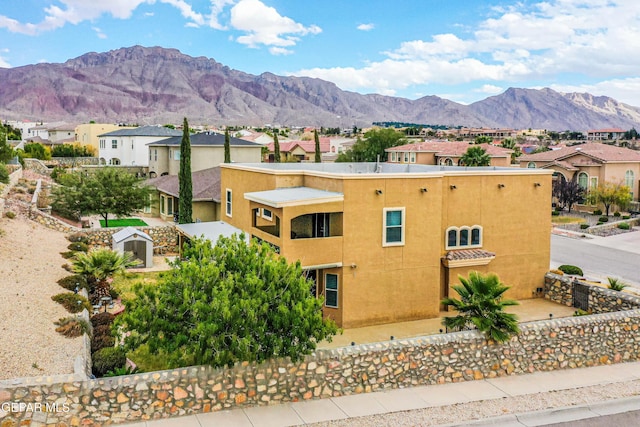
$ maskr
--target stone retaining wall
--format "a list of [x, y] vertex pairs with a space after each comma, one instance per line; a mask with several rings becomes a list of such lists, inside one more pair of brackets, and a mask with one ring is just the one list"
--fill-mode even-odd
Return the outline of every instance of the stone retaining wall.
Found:
[[[273, 360], [264, 364], [242, 363], [230, 369], [215, 369], [201, 366], [96, 380], [54, 382], [44, 377], [39, 384], [0, 387], [0, 401], [35, 402], [49, 401], [68, 405], [70, 411], [47, 414], [46, 422], [62, 426], [87, 424], [98, 426], [214, 411], [231, 408], [324, 398], [420, 385], [449, 383], [542, 371], [626, 362], [640, 359], [640, 310], [532, 322], [521, 325], [521, 334], [505, 344], [490, 343], [477, 330], [320, 351], [296, 363], [285, 360]], [[29, 418], [31, 413], [7, 413], [3, 419], [20, 422]]]
[[81, 229], [72, 226], [42, 211], [37, 208], [36, 204], [31, 204], [29, 208], [28, 214], [28, 218], [43, 225], [48, 228], [65, 233], [70, 233], [80, 231]]
[[53, 167], [57, 166], [64, 167], [77, 167], [87, 165], [99, 165], [99, 157], [52, 157], [51, 159], [44, 162], [45, 164]]
[[23, 158], [25, 169], [32, 170], [38, 173], [45, 175], [50, 175], [52, 170], [48, 168], [44, 162], [38, 159]]
[[20, 165], [18, 168], [9, 174], [9, 184], [0, 184], [1, 189], [0, 192], [0, 219], [4, 214], [5, 204], [6, 204], [5, 200], [10, 191], [12, 187], [16, 185], [16, 184], [23, 175], [23, 170]]
[[569, 306], [573, 306], [573, 291], [575, 283], [588, 287], [589, 293], [588, 299], [589, 309], [590, 313], [605, 313], [640, 309], [640, 297], [624, 292], [616, 291], [606, 288], [588, 283], [573, 276], [565, 275], [564, 276], [551, 273], [545, 274], [545, 298], [549, 299], [557, 303]]
[[624, 223], [628, 223], [632, 227], [640, 225], [640, 218], [632, 218], [624, 220], [620, 218], [613, 217], [613, 220], [610, 222], [604, 223], [600, 225], [594, 225], [583, 231], [586, 231], [591, 234], [597, 234], [597, 232], [610, 229], [617, 228], [619, 224]]

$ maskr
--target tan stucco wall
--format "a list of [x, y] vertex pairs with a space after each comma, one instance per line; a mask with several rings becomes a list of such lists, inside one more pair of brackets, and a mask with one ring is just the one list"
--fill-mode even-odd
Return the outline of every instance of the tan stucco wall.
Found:
[[[516, 169], [517, 174], [488, 175], [479, 171], [476, 175], [405, 177], [378, 176], [362, 177], [352, 175], [348, 178], [301, 175], [261, 173], [222, 167], [222, 190], [233, 188], [233, 216], [222, 219], [280, 247], [281, 253], [291, 261], [300, 259], [305, 266], [341, 262], [343, 268], [335, 268], [339, 275], [339, 309], [325, 309], [325, 314], [331, 314], [344, 328], [439, 316], [441, 298], [445, 296], [445, 275], [455, 282], [458, 273], [467, 274], [467, 269], [444, 270], [441, 259], [445, 254], [445, 232], [448, 226], [483, 226], [483, 249], [497, 254], [488, 266], [473, 269], [496, 272], [505, 284], [514, 287], [507, 293], [510, 298], [531, 298], [537, 287], [542, 287], [544, 274], [549, 269], [551, 174], [524, 174]], [[344, 193], [344, 202], [297, 206], [271, 210], [282, 219], [280, 239], [251, 227], [251, 209], [261, 206], [244, 199], [243, 193], [299, 185]], [[290, 240], [290, 219], [300, 215], [315, 212], [343, 212], [343, 237]], [[383, 208], [405, 207], [405, 242], [403, 246], [383, 247]]]
[[113, 124], [92, 123], [90, 124], [80, 124], [75, 129], [75, 137], [77, 142], [84, 146], [91, 146], [95, 151], [96, 156], [99, 151], [99, 140], [98, 135], [111, 132], [117, 130], [126, 129], [131, 127], [123, 127]]

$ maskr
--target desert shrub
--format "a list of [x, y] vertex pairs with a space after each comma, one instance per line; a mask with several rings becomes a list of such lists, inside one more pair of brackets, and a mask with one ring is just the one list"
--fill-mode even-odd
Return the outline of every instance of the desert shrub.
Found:
[[83, 288], [88, 289], [87, 281], [85, 277], [81, 275], [70, 275], [72, 276], [67, 276], [61, 279], [56, 282], [62, 287], [71, 291], [75, 291], [76, 286]]
[[621, 291], [627, 287], [629, 285], [617, 278], [607, 277], [609, 283], [608, 288], [609, 289], [616, 291]]
[[576, 266], [570, 265], [562, 265], [558, 267], [558, 271], [559, 270], [566, 274], [571, 275], [578, 275], [582, 277], [583, 273], [582, 269]]
[[110, 335], [101, 334], [97, 335], [94, 328], [94, 335], [91, 341], [91, 350], [93, 354], [105, 348], [113, 348], [115, 344], [115, 338]]
[[11, 211], [7, 211], [4, 215], [6, 217], [10, 219], [14, 219], [16, 216], [16, 214], [15, 213]]
[[620, 217], [621, 215], [622, 214], [618, 211], [616, 211], [613, 213], [614, 217]]
[[591, 314], [589, 311], [586, 311], [581, 309], [577, 309], [574, 313], [573, 316], [576, 317], [583, 316]]
[[0, 183], [8, 184], [10, 180], [10, 178], [8, 170], [4, 164], [0, 163]]
[[115, 317], [113, 314], [106, 312], [101, 312], [91, 317], [91, 322], [94, 328], [95, 328], [106, 325], [110, 327], [112, 323], [113, 324]]
[[72, 251], [65, 251], [60, 253], [61, 256], [66, 259], [70, 259], [74, 257], [76, 252]]
[[89, 243], [89, 240], [85, 233], [76, 232], [78, 233], [74, 233], [67, 235], [67, 239], [71, 242], [77, 242], [87, 244]]
[[67, 263], [66, 263], [61, 266], [61, 267], [67, 271], [71, 273], [75, 273], [74, 272], [71, 266]]
[[593, 215], [602, 215], [602, 211], [601, 209], [597, 209], [593, 211]]
[[99, 324], [98, 326], [94, 325], [93, 332], [93, 336], [98, 336], [103, 335], [112, 336], [111, 329], [111, 325], [109, 324]]
[[624, 222], [617, 224], [617, 228], [618, 228], [622, 230], [629, 230], [630, 228], [630, 224], [625, 222]]
[[560, 214], [560, 212], [555, 210], [551, 212], [552, 216], [559, 216]]
[[92, 308], [91, 305], [87, 299], [84, 296], [73, 293], [61, 293], [56, 295], [52, 296], [52, 300], [59, 303], [65, 307], [70, 313], [76, 313], [80, 312], [86, 308], [89, 312]]
[[93, 367], [93, 373], [98, 377], [104, 376], [107, 372], [115, 370], [124, 366], [126, 362], [126, 356], [124, 350], [119, 347], [110, 347], [108, 348], [103, 348], [95, 353], [92, 357]]
[[601, 225], [604, 223], [600, 222], [597, 222], [596, 225]]
[[67, 248], [72, 251], [88, 252], [88, 244], [79, 241], [69, 244]]
[[84, 319], [80, 319], [76, 317], [71, 316], [62, 318], [53, 323], [58, 326], [55, 330], [60, 333], [66, 337], [71, 338], [79, 337], [86, 333], [90, 335], [90, 326]]
[[583, 223], [584, 224], [580, 224], [580, 229], [585, 229], [589, 228], [589, 224]]
[[630, 215], [623, 215], [622, 218], [623, 220], [627, 220], [630, 219]]
[[600, 216], [598, 220], [598, 222], [605, 223], [603, 222], [608, 222], [609, 218], [606, 216]]
[[548, 272], [558, 275], [564, 275], [564, 274], [561, 270], [557, 269], [552, 269]]

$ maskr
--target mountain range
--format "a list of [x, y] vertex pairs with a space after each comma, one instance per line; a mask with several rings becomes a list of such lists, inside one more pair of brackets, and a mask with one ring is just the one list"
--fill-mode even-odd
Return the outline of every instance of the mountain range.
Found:
[[82, 122], [122, 122], [146, 124], [165, 123], [180, 123], [185, 116], [194, 124], [237, 125], [263, 125], [267, 124], [353, 127], [365, 127], [376, 121], [396, 121], [422, 124], [520, 129], [579, 130], [616, 127], [626, 129], [640, 126], [640, 108], [621, 103], [612, 98], [581, 93], [560, 93], [547, 88], [541, 90], [510, 88], [503, 93], [468, 105], [459, 104], [436, 96], [426, 96], [415, 100], [374, 94], [361, 94], [341, 90], [333, 83], [314, 78], [281, 76], [266, 72], [257, 76], [232, 69], [209, 58], [188, 56], [175, 49], [134, 46], [101, 53], [89, 53], [62, 63], [44, 63], [12, 68], [0, 68], [0, 119]]

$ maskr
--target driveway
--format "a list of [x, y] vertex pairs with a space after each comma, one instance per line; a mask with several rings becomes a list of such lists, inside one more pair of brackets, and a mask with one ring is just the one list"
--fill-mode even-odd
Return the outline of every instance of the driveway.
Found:
[[608, 277], [617, 277], [640, 290], [640, 230], [608, 237], [589, 236], [585, 238], [574, 238], [551, 234], [551, 268], [556, 268], [560, 265], [565, 264], [576, 265], [583, 269], [586, 278], [599, 280], [605, 284]]

